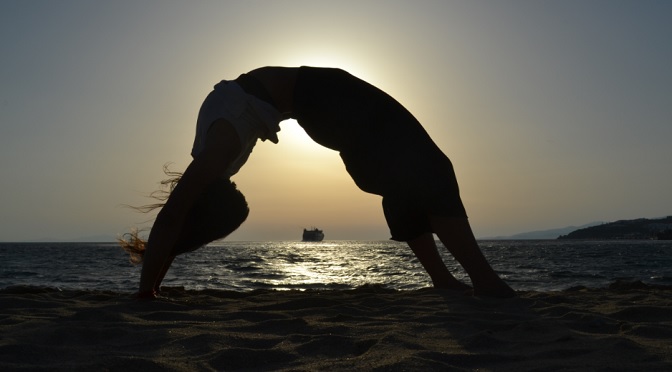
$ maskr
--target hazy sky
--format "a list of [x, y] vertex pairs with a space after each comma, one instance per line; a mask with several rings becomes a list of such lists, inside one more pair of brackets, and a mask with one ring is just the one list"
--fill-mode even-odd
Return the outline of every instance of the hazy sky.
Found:
[[[133, 226], [150, 226], [148, 217], [124, 208], [121, 204], [143, 205], [162, 177], [162, 164], [169, 162], [180, 172], [189, 163], [196, 116], [201, 102], [216, 82], [264, 65], [341, 67], [379, 87], [398, 99], [418, 118], [455, 165], [463, 199], [476, 235], [480, 237], [639, 217], [658, 217], [672, 214], [672, 1], [343, 1], [64, 1], [2, 0], [0, 8], [0, 241], [44, 239], [65, 240], [122, 234]], [[230, 240], [299, 240], [302, 227], [324, 227], [328, 239], [385, 239], [389, 237], [378, 197], [357, 190], [336, 153], [313, 144], [294, 121], [283, 122], [279, 145], [259, 142], [248, 164], [234, 178], [251, 206], [250, 218]]]

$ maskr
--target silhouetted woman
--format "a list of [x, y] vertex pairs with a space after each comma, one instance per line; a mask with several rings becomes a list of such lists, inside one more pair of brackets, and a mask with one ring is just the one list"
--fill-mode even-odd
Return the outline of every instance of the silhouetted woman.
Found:
[[435, 287], [458, 290], [469, 289], [450, 273], [439, 254], [432, 233], [436, 235], [469, 275], [476, 295], [510, 297], [515, 293], [491, 268], [478, 246], [471, 229], [461, 200], [455, 175], [451, 162], [435, 144], [418, 121], [398, 102], [381, 90], [339, 69], [303, 67], [295, 68], [263, 67], [242, 75], [235, 80], [219, 82], [205, 100], [199, 112], [196, 136], [192, 152], [193, 159], [166, 199], [155, 221], [146, 243], [135, 237], [124, 243], [128, 251], [143, 263], [139, 292], [140, 297], [155, 297], [165, 273], [176, 255], [194, 250], [207, 243], [230, 234], [246, 219], [248, 211], [245, 199], [230, 180], [246, 161], [258, 138], [276, 143], [280, 120], [294, 118], [315, 142], [339, 152], [348, 172], [361, 190], [383, 196], [383, 210], [393, 240], [406, 241], [429, 275]]

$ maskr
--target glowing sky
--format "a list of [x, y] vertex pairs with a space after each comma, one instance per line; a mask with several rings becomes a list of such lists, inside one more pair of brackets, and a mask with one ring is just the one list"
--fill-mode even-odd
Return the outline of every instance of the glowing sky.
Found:
[[[0, 7], [0, 241], [47, 239], [64, 240], [117, 235], [151, 218], [120, 206], [145, 204], [144, 195], [156, 189], [164, 162], [174, 162], [173, 170], [183, 170], [189, 162], [196, 115], [201, 102], [216, 82], [265, 65], [341, 67], [383, 89], [403, 103], [423, 124], [454, 164], [472, 226], [479, 237], [639, 217], [658, 217], [672, 214], [672, 42], [672, 1], [200, 1], [63, 1], [3, 0]], [[250, 218], [230, 240], [299, 240], [302, 227], [315, 225], [326, 229], [327, 239], [385, 239], [389, 237], [377, 196], [358, 191], [335, 153], [312, 144], [295, 122], [283, 122], [279, 145], [259, 143], [245, 168], [234, 178], [252, 206]]]

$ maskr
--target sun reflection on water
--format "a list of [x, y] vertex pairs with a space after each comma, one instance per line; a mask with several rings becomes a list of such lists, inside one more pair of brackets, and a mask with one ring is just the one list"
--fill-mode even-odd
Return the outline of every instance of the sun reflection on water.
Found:
[[[405, 244], [389, 241], [329, 241], [327, 242], [228, 242], [204, 248], [189, 257], [185, 256], [182, 262], [191, 277], [202, 275], [207, 281], [207, 286], [215, 286], [221, 289], [243, 290], [260, 289], [290, 290], [325, 289], [343, 289], [354, 288], [364, 285], [391, 285], [395, 288], [413, 289], [430, 285], [429, 279], [411, 252]], [[202, 266], [210, 266], [207, 271], [200, 272]], [[180, 268], [176, 268], [175, 275], [180, 275]], [[212, 271], [213, 266], [217, 267], [216, 273]]]

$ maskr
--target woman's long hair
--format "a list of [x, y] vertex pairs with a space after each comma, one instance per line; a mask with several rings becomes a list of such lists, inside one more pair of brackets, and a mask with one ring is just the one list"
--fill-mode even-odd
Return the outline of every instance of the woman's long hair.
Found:
[[[195, 250], [213, 241], [224, 238], [237, 229], [246, 219], [249, 213], [249, 209], [244, 196], [229, 179], [218, 179], [209, 186], [190, 208], [176, 244], [172, 249], [172, 255], [178, 255]], [[164, 165], [164, 172], [168, 178], [160, 182], [162, 188], [148, 195], [159, 202], [137, 207], [130, 207], [140, 212], [147, 213], [163, 207], [181, 178], [182, 174], [178, 172], [170, 171], [168, 165]], [[131, 263], [142, 263], [148, 242], [140, 237], [141, 231], [135, 229], [118, 239], [119, 244], [130, 256]]]

